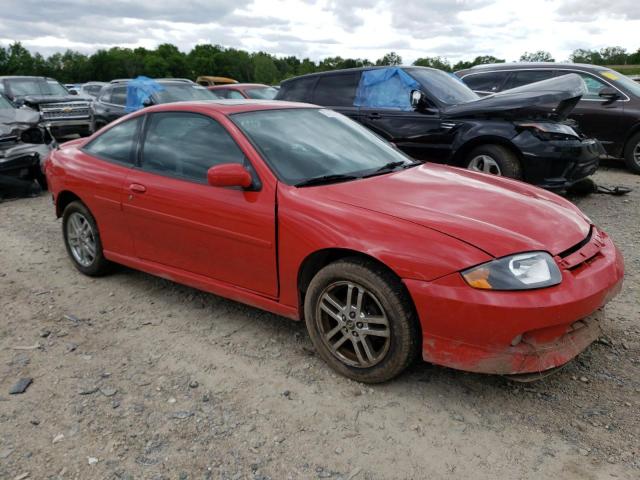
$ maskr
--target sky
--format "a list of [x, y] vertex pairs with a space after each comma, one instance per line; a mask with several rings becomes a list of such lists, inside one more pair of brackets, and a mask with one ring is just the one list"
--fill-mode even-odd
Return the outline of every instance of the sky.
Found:
[[5, 46], [18, 40], [30, 50], [45, 55], [68, 49], [89, 53], [112, 46], [153, 48], [162, 43], [173, 43], [185, 52], [202, 42], [255, 51], [263, 51], [280, 56], [294, 55], [318, 60], [334, 56], [375, 60], [391, 50], [399, 53], [406, 64], [425, 56], [443, 56], [454, 62], [473, 58], [479, 55], [491, 55], [511, 61], [517, 60], [524, 51], [547, 50], [559, 61], [566, 60], [576, 48], [597, 49], [607, 46], [621, 46], [632, 52], [640, 48], [640, 0], [413, 0], [211, 0], [114, 0], [104, 1], [58, 0], [49, 3], [39, 0], [2, 0], [2, 14], [0, 18], [0, 43]]

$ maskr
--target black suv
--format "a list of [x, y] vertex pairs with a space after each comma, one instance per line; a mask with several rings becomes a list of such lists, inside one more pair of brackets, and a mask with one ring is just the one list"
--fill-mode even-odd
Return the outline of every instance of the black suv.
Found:
[[416, 159], [435, 161], [519, 179], [550, 189], [564, 189], [594, 173], [603, 151], [598, 141], [585, 138], [562, 120], [587, 90], [578, 76], [574, 75], [547, 81], [545, 92], [529, 92], [526, 87], [508, 94], [481, 98], [454, 76], [435, 69], [420, 67], [369, 67], [311, 74], [284, 81], [275, 99], [306, 102], [326, 106], [358, 121]]
[[[119, 79], [112, 81], [102, 88], [98, 96], [92, 104], [94, 122], [94, 131], [134, 110], [127, 108], [127, 95], [130, 79]], [[143, 106], [149, 106], [155, 104], [169, 103], [182, 101], [211, 100], [219, 98], [204, 87], [186, 79], [160, 79], [154, 80], [148, 79], [160, 87], [146, 99]]]
[[636, 173], [640, 173], [640, 84], [620, 73], [605, 67], [583, 64], [544, 63], [521, 63], [481, 65], [455, 73], [473, 90], [480, 95], [485, 95], [499, 92], [570, 73], [577, 73], [585, 82], [588, 92], [575, 107], [570, 116], [577, 121], [581, 130], [587, 135], [600, 140], [609, 156], [616, 158], [623, 158], [630, 169]]
[[86, 99], [78, 97], [76, 93], [72, 93], [54, 79], [46, 77], [20, 76], [5, 76], [0, 78], [0, 91], [18, 107], [25, 106], [29, 107], [40, 112], [42, 122], [50, 127], [53, 134], [63, 136], [71, 134], [79, 134], [84, 137], [89, 134], [92, 123], [91, 119], [90, 102]]

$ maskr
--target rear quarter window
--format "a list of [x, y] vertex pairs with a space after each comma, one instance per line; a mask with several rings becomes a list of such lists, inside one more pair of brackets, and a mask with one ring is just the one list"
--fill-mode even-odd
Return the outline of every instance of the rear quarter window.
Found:
[[313, 98], [313, 103], [324, 106], [328, 106], [349, 107], [353, 106], [357, 88], [360, 80], [360, 72], [350, 74], [328, 75], [320, 76], [315, 87]]

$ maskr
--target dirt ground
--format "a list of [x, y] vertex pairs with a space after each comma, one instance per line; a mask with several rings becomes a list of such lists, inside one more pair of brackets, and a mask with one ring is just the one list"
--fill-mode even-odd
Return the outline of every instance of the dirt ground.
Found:
[[[419, 362], [396, 381], [370, 388], [333, 374], [313, 352], [303, 325], [236, 303], [122, 267], [109, 277], [93, 280], [78, 273], [68, 260], [49, 196], [0, 203], [0, 479], [352, 479], [529, 478], [578, 479], [640, 478], [640, 248], [640, 177], [613, 166], [595, 175], [600, 184], [635, 186], [636, 191], [625, 197], [596, 195], [574, 201], [613, 237], [625, 256], [627, 272], [623, 292], [609, 304], [602, 338], [557, 374], [532, 384], [519, 384], [500, 377], [464, 373]], [[23, 395], [9, 395], [9, 391], [21, 377], [33, 377], [33, 382]]]

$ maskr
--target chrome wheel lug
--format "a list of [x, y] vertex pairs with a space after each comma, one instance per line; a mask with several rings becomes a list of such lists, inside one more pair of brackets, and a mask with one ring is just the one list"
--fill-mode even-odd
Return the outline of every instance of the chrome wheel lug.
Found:
[[363, 328], [363, 324], [362, 322], [358, 322], [356, 325], [359, 329]]

